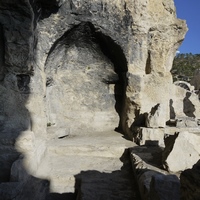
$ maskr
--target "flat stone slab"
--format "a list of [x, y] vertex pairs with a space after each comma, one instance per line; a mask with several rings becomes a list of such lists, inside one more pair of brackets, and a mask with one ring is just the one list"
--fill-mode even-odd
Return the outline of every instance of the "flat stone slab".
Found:
[[200, 127], [173, 127], [167, 126], [164, 128], [153, 128], [139, 127], [135, 130], [137, 133], [137, 142], [141, 145], [159, 146], [164, 147], [164, 135], [173, 135], [177, 132], [181, 132], [186, 131], [198, 134], [200, 135]]
[[200, 135], [200, 127], [179, 127], [181, 128], [175, 127], [165, 127], [164, 130], [165, 134], [172, 135], [174, 135], [176, 131], [177, 132], [181, 132], [186, 131], [198, 134]]
[[121, 134], [113, 131], [102, 133], [84, 134], [80, 136], [67, 136], [60, 139], [51, 132], [49, 136], [49, 140], [47, 142], [47, 150], [41, 164], [38, 168], [38, 170], [35, 175], [38, 178], [50, 180], [50, 191], [53, 193], [73, 193], [78, 190], [82, 200], [90, 200], [98, 198], [103, 200], [106, 199], [122, 199], [126, 200], [133, 199], [138, 199], [136, 184], [133, 177], [131, 165], [128, 154], [128, 148], [136, 146], [136, 144], [123, 138]]
[[47, 150], [48, 150], [50, 154], [65, 155], [79, 155], [86, 156], [111, 157], [115, 157], [119, 158], [124, 152], [124, 150], [131, 147], [136, 146], [136, 144], [131, 141], [127, 140], [120, 134], [116, 132], [112, 131], [108, 132], [102, 132], [90, 134], [84, 134], [80, 136], [78, 135], [70, 135], [60, 139], [52, 134], [50, 138], [47, 142]]

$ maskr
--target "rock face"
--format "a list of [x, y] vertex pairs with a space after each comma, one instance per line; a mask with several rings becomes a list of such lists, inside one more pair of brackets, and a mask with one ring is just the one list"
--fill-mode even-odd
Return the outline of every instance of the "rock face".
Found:
[[[169, 104], [171, 97], [172, 78], [170, 71], [175, 53], [185, 35], [187, 28], [184, 21], [177, 19], [173, 0], [138, 0], [134, 1], [128, 0], [89, 0], [85, 1], [75, 0], [18, 0], [14, 1], [6, 0], [1, 0], [0, 5], [0, 123], [0, 141], [2, 153], [6, 156], [7, 164], [0, 165], [0, 169], [7, 173], [6, 177], [1, 174], [2, 180], [9, 181], [11, 165], [21, 154], [25, 154], [24, 166], [29, 174], [36, 175], [41, 162], [47, 153], [47, 141], [51, 140], [52, 130], [55, 138], [83, 136], [87, 134], [99, 134], [103, 132], [112, 131], [116, 128], [126, 136], [132, 139], [135, 126], [146, 126], [148, 116], [148, 127], [155, 128], [164, 127], [166, 122], [170, 119]], [[0, 163], [5, 161], [5, 156], [0, 157]], [[152, 112], [156, 105], [160, 105], [156, 111]]]
[[[119, 50], [119, 46], [113, 43], [111, 47], [109, 45], [111, 39], [105, 36], [97, 34], [94, 27], [91, 23], [82, 23], [76, 26], [57, 43], [48, 57], [46, 63], [45, 70], [47, 77], [47, 87], [46, 94], [48, 123], [61, 127], [66, 127], [69, 134], [80, 133], [86, 131], [102, 131], [111, 130], [114, 124], [117, 126], [119, 122], [119, 117], [116, 111], [121, 111], [120, 105], [122, 102], [124, 83], [122, 78], [122, 74], [124, 69], [120, 69], [106, 57], [106, 51], [110, 52], [114, 49]], [[125, 57], [122, 57], [120, 62], [125, 61]], [[115, 103], [117, 110], [115, 110]]]
[[[163, 103], [160, 112], [164, 113], [162, 120], [168, 121], [168, 108], [166, 99], [169, 99], [169, 93], [171, 78], [170, 69], [175, 52], [184, 36], [186, 28], [184, 22], [176, 19], [173, 1], [168, 2], [160, 0], [155, 7], [154, 1], [144, 1], [138, 2], [120, 1], [116, 3], [107, 0], [103, 1], [88, 1], [82, 2], [74, 0], [70, 1], [59, 1], [51, 0], [50, 6], [43, 0], [35, 2], [29, 1], [18, 3], [13, 7], [12, 15], [8, 15], [11, 11], [5, 8], [13, 4], [9, 1], [4, 0], [1, 4], [1, 32], [5, 48], [1, 55], [4, 59], [3, 66], [6, 77], [8, 71], [14, 76], [30, 76], [30, 84], [22, 79], [21, 85], [28, 84], [31, 91], [29, 98], [30, 103], [27, 107], [32, 115], [32, 121], [35, 125], [35, 117], [41, 109], [36, 110], [34, 98], [38, 98], [37, 108], [46, 108], [47, 123], [63, 126], [62, 120], [74, 117], [80, 127], [84, 125], [85, 118], [82, 113], [87, 114], [89, 120], [94, 127], [108, 124], [102, 120], [109, 121], [108, 125], [113, 123], [118, 127], [116, 111], [119, 115], [121, 128], [130, 136], [130, 127], [136, 120], [140, 124], [144, 123], [140, 116], [149, 111], [156, 105]], [[160, 88], [165, 91], [160, 99]], [[47, 124], [42, 119], [40, 128]], [[38, 129], [38, 122], [36, 122], [35, 133]], [[68, 119], [67, 124], [73, 123]], [[72, 102], [76, 104], [71, 106]]]

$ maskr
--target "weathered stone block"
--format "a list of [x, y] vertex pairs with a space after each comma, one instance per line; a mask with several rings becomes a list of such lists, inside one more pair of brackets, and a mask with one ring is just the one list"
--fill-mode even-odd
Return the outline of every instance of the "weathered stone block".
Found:
[[136, 139], [138, 144], [139, 142], [139, 145], [143, 145], [158, 146], [164, 147], [165, 146], [164, 143], [164, 129], [160, 128], [149, 128], [141, 127], [137, 129], [137, 134]]
[[199, 148], [200, 140], [200, 135], [197, 133], [193, 133], [185, 131], [181, 131], [183, 132], [177, 133], [174, 136], [172, 135], [165, 138], [165, 149], [163, 153], [163, 164], [168, 171], [177, 172], [182, 171], [188, 168], [191, 168], [196, 162], [196, 161], [200, 159], [200, 146]]
[[152, 108], [150, 113], [149, 113], [147, 117], [146, 122], [147, 127], [154, 128], [165, 127], [166, 125], [166, 111], [164, 107], [164, 105], [160, 104], [158, 104]]

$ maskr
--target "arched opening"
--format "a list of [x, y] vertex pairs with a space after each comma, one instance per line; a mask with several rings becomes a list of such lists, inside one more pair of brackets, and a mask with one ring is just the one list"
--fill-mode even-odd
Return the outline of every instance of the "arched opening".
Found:
[[52, 126], [54, 125], [61, 130], [62, 134], [77, 134], [87, 132], [99, 132], [113, 130], [120, 125], [120, 120], [122, 116], [123, 103], [126, 87], [126, 82], [127, 62], [121, 47], [117, 44], [109, 37], [98, 31], [90, 22], [79, 24], [62, 36], [53, 46], [50, 51], [47, 59], [45, 68], [47, 77], [47, 92], [46, 96], [47, 104], [47, 110], [48, 126]]

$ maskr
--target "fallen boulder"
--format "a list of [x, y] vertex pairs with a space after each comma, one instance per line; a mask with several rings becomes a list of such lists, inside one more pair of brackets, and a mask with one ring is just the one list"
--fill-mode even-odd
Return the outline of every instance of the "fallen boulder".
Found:
[[191, 168], [196, 162], [196, 161], [200, 159], [200, 146], [199, 148], [200, 140], [200, 136], [198, 133], [194, 133], [186, 131], [181, 131], [183, 132], [177, 132], [173, 135], [166, 135], [165, 140], [165, 148], [163, 152], [163, 167], [169, 171], [176, 172], [182, 171], [188, 168]]

